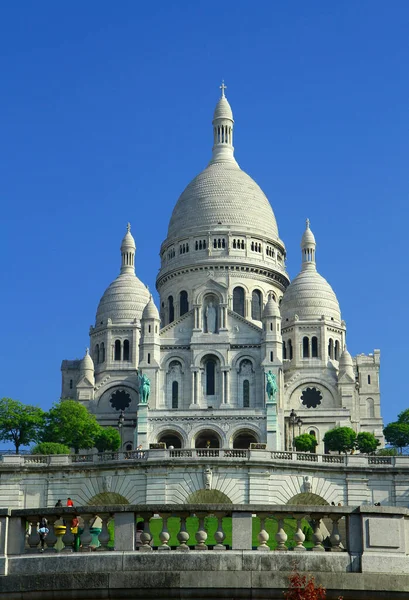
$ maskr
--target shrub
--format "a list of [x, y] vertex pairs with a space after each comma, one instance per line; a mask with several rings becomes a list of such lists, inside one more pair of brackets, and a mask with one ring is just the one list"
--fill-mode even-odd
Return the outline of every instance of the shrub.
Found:
[[58, 454], [70, 454], [70, 448], [64, 444], [51, 442], [41, 442], [33, 447], [31, 450], [31, 454], [53, 455]]

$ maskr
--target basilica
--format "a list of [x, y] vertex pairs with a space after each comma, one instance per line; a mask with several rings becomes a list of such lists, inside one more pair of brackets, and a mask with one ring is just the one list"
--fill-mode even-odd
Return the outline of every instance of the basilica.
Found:
[[[331, 286], [317, 271], [316, 240], [308, 220], [301, 238], [300, 272], [291, 283], [286, 270], [286, 248], [279, 235], [276, 219], [268, 199], [254, 180], [236, 163], [233, 144], [234, 121], [223, 83], [213, 117], [213, 147], [210, 162], [187, 186], [174, 206], [167, 233], [160, 250], [161, 263], [156, 282], [159, 299], [159, 307], [135, 272], [135, 243], [129, 224], [122, 241], [120, 273], [104, 292], [98, 306], [94, 325], [90, 329], [90, 348], [82, 360], [63, 360], [62, 365], [62, 398], [75, 398], [95, 414], [101, 425], [121, 426], [123, 450], [163, 443], [174, 448], [249, 448], [250, 444], [265, 444], [267, 449], [281, 451], [293, 449], [293, 438], [303, 432], [316, 436], [318, 453], [325, 452], [323, 437], [327, 430], [340, 426], [350, 426], [357, 432], [370, 431], [383, 443], [379, 380], [380, 352], [352, 357], [347, 349], [346, 328], [337, 298]], [[271, 371], [278, 386], [274, 395], [266, 394], [266, 376]]]

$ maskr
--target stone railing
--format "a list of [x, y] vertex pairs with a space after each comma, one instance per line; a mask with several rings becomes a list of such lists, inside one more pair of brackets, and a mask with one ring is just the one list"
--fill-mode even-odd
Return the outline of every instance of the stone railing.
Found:
[[210, 461], [215, 460], [219, 461], [244, 460], [251, 462], [292, 463], [302, 462], [315, 463], [329, 468], [333, 465], [336, 469], [339, 465], [362, 468], [367, 467], [375, 468], [380, 467], [404, 467], [409, 468], [409, 456], [376, 456], [360, 454], [347, 455], [343, 454], [318, 454], [288, 451], [273, 451], [261, 449], [245, 449], [219, 448], [191, 449], [186, 448], [182, 449], [161, 449], [135, 450], [123, 452], [85, 453], [66, 455], [15, 455], [9, 454], [0, 456], [0, 465], [6, 467], [10, 465], [14, 468], [20, 466], [37, 468], [47, 466], [58, 466], [74, 464], [100, 464], [116, 462], [130, 463], [135, 462], [148, 462], [181, 460]]
[[[215, 505], [121, 505], [72, 507], [33, 509], [0, 510], [0, 556], [35, 554], [42, 550], [39, 530], [41, 518], [47, 518], [49, 532], [43, 543], [45, 553], [71, 552], [78, 536], [77, 546], [82, 553], [92, 549], [104, 550], [125, 551], [154, 552], [159, 551], [206, 551], [253, 550], [267, 552], [271, 550], [269, 540], [274, 529], [275, 551], [306, 551], [305, 525], [312, 531], [307, 549], [313, 552], [345, 552], [361, 554], [365, 551], [393, 552], [406, 555], [409, 551], [409, 509], [404, 508], [363, 506], [355, 507], [276, 505], [272, 506], [219, 504]], [[171, 548], [168, 521], [176, 516], [178, 545]], [[229, 545], [225, 544], [226, 535], [223, 528], [226, 518], [231, 520], [232, 537]], [[159, 534], [154, 545], [150, 526], [161, 517]], [[288, 525], [288, 518], [293, 519], [293, 532], [291, 540], [285, 531], [284, 519]], [[205, 519], [213, 516], [215, 531], [210, 539], [208, 533], [209, 524]], [[78, 517], [80, 525], [77, 532], [70, 527], [73, 517]], [[256, 547], [252, 542], [255, 517], [258, 529]], [[137, 540], [137, 520], [143, 520], [143, 530]], [[187, 523], [188, 517], [195, 517], [195, 532]], [[114, 530], [114, 545], [110, 541]], [[98, 528], [94, 527], [98, 518]], [[277, 522], [273, 528], [272, 521]]]

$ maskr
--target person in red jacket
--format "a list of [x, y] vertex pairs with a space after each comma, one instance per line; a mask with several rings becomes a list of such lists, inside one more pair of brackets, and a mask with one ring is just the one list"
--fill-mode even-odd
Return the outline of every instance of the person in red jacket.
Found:
[[66, 506], [69, 507], [73, 507], [74, 505], [74, 504], [70, 497], [67, 498]]

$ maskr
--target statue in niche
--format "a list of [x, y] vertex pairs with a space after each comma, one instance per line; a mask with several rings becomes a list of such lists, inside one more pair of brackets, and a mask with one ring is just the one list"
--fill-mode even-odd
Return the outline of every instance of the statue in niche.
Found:
[[113, 480], [112, 476], [104, 476], [103, 479], [103, 491], [106, 492], [110, 492], [112, 487], [112, 480]]
[[206, 321], [206, 328], [208, 333], [216, 333], [216, 309], [214, 306], [212, 301], [210, 301], [207, 306], [205, 311]]
[[139, 390], [140, 402], [146, 405], [149, 399], [150, 391], [150, 382], [149, 378], [145, 375], [144, 374], [142, 375], [138, 375], [139, 385]]
[[305, 494], [306, 493], [311, 493], [312, 488], [312, 484], [310, 480], [309, 476], [305, 476], [303, 486]]
[[211, 488], [212, 482], [212, 471], [210, 467], [208, 466], [206, 466], [204, 470], [203, 479], [204, 477], [204, 488], [209, 490], [213, 488]]
[[267, 382], [266, 386], [266, 390], [269, 402], [275, 402], [275, 399], [278, 391], [276, 378], [275, 373], [274, 375], [270, 369], [266, 375]]

